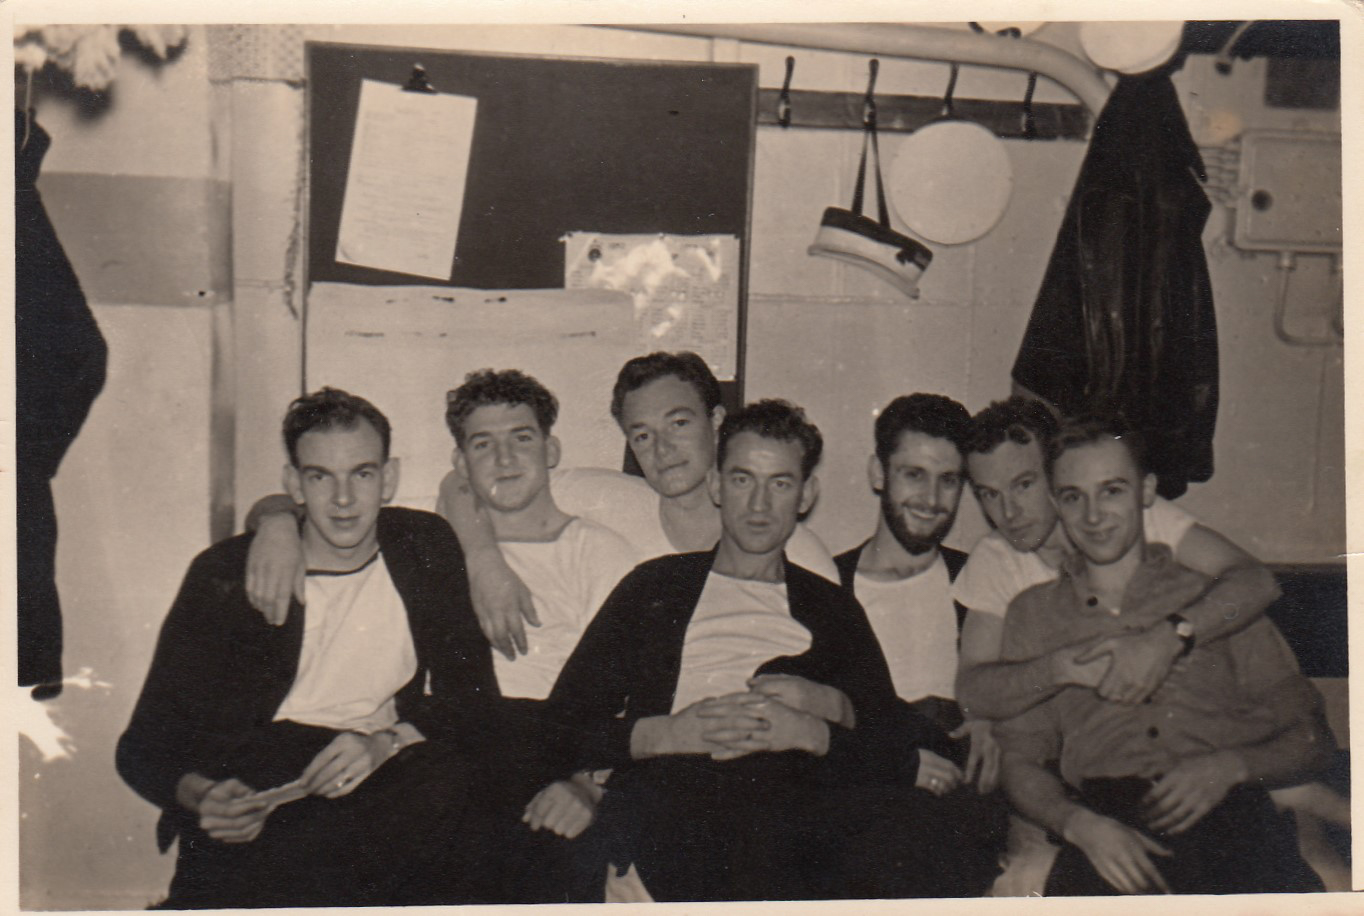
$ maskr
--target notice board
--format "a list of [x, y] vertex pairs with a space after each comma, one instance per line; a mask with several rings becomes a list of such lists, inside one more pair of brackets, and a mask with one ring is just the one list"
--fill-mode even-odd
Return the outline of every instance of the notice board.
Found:
[[362, 79], [405, 85], [419, 63], [435, 91], [477, 98], [477, 112], [456, 246], [449, 277], [434, 283], [474, 289], [545, 289], [565, 286], [565, 236], [574, 233], [729, 235], [739, 239], [740, 273], [735, 381], [725, 385], [727, 402], [741, 399], [758, 70], [755, 65], [558, 58], [310, 42], [307, 47], [309, 116], [310, 190], [308, 234], [309, 281], [380, 286], [433, 285], [427, 278], [337, 262], [336, 249]]

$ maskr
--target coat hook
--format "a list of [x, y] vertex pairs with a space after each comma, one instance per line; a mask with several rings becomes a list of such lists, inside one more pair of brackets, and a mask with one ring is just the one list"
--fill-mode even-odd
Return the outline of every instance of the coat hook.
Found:
[[778, 123], [784, 128], [789, 128], [791, 121], [791, 111], [790, 88], [796, 59], [792, 56], [787, 56], [785, 63], [785, 77], [779, 97], [777, 108]]
[[941, 113], [941, 117], [949, 118], [953, 117], [954, 112], [953, 101], [953, 96], [959, 73], [959, 64], [953, 61], [950, 65], [950, 75], [948, 84], [945, 93]]
[[1038, 76], [1036, 72], [1030, 72], [1023, 102], [1022, 121], [1023, 139], [1031, 140], [1035, 138], [1035, 127], [1032, 102]]
[[1235, 48], [1248, 29], [1255, 24], [1255, 21], [1241, 21], [1236, 27], [1216, 55], [1214, 59], [1214, 65], [1217, 72], [1223, 75], [1229, 74], [1232, 69]]
[[411, 75], [404, 88], [405, 91], [428, 93], [435, 93], [437, 90], [430, 84], [425, 69], [420, 63], [416, 63], [413, 67]]
[[863, 122], [865, 127], [876, 128], [876, 109], [874, 99], [874, 89], [879, 68], [879, 60], [874, 58], [869, 63], [869, 81], [864, 101]]

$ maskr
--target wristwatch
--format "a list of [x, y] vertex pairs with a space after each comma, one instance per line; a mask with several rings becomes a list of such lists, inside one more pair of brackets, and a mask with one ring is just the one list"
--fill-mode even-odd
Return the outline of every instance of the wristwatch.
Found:
[[1195, 630], [1192, 622], [1178, 613], [1172, 613], [1166, 619], [1174, 628], [1175, 634], [1182, 640], [1183, 646], [1178, 657], [1185, 657], [1193, 650], [1196, 640]]

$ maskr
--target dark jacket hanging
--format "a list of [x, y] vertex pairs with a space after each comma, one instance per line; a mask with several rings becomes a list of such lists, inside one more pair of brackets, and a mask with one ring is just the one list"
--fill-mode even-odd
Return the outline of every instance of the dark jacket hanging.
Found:
[[1146, 433], [1161, 495], [1171, 499], [1184, 493], [1189, 482], [1207, 481], [1213, 474], [1213, 439], [1218, 403], [1218, 348], [1211, 286], [1201, 237], [1211, 206], [1198, 181], [1204, 174], [1202, 162], [1166, 69], [1151, 75], [1121, 78], [1099, 117], [1013, 369], [1014, 382], [1068, 414], [1118, 411]]
[[49, 135], [20, 111], [15, 111], [15, 316], [17, 589], [18, 599], [18, 675], [19, 685], [54, 684], [62, 678], [62, 621], [55, 576], [57, 523], [50, 483], [105, 381], [107, 349], [75, 273], [54, 230], [35, 183], [50, 141]]

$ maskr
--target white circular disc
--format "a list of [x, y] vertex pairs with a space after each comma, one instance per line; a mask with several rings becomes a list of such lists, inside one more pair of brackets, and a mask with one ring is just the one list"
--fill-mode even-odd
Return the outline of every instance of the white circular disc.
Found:
[[1079, 36], [1083, 49], [1092, 62], [1102, 68], [1130, 75], [1142, 73], [1156, 68], [1169, 61], [1178, 49], [1182, 37], [1184, 25], [1183, 21], [1154, 21], [1150, 22], [1088, 22], [1081, 24]]
[[901, 142], [887, 177], [890, 205], [894, 218], [921, 238], [942, 244], [960, 244], [976, 240], [989, 232], [1002, 218], [1012, 193], [1013, 178], [1010, 158], [1001, 141], [988, 129], [972, 121], [948, 120], [928, 124]]

